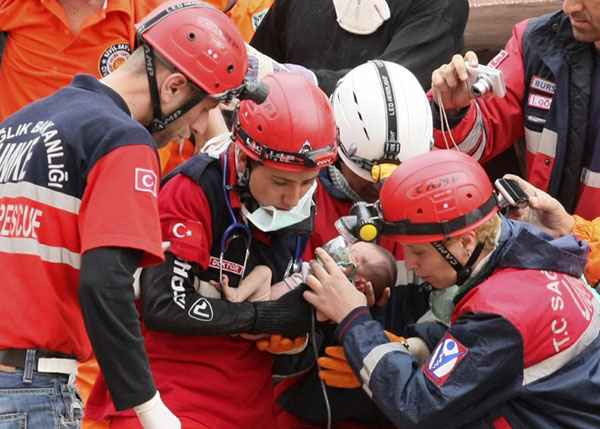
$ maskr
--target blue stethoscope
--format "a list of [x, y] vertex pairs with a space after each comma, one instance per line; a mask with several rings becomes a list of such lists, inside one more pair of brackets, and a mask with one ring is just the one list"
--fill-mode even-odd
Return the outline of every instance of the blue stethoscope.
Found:
[[[252, 242], [252, 235], [249, 227], [243, 222], [238, 221], [233, 211], [229, 197], [227, 180], [228, 174], [228, 154], [225, 152], [223, 160], [223, 166], [222, 187], [227, 208], [233, 223], [226, 228], [221, 239], [219, 265], [219, 282], [222, 282], [223, 272], [223, 262], [224, 254], [227, 248], [228, 241], [232, 238], [236, 238], [235, 231], [241, 231], [245, 240], [246, 248], [240, 279], [243, 278]], [[297, 235], [294, 257], [286, 271], [286, 276], [294, 272], [299, 271], [302, 264], [302, 260], [300, 256], [301, 252], [301, 236]]]
[[246, 249], [240, 279], [243, 278], [252, 242], [251, 232], [248, 226], [243, 222], [238, 221], [232, 209], [228, 193], [227, 178], [228, 161], [227, 152], [224, 155], [224, 160], [222, 182], [222, 187], [227, 208], [233, 221], [225, 230], [221, 239], [219, 270], [219, 282], [221, 282], [223, 277], [223, 260], [225, 251], [227, 248], [227, 244], [235, 230], [243, 231], [243, 235], [245, 239]]

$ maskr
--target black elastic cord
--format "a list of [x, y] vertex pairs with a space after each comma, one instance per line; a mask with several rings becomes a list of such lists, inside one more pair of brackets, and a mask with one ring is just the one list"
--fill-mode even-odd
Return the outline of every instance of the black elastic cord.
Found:
[[149, 83], [151, 99], [153, 108], [153, 118], [150, 125], [146, 128], [152, 133], [164, 130], [168, 124], [184, 114], [198, 104], [207, 97], [207, 93], [201, 89], [186, 77], [190, 86], [196, 90], [198, 94], [190, 99], [180, 107], [167, 116], [163, 117], [160, 101], [159, 91], [156, 76], [156, 68], [154, 65], [154, 55], [168, 68], [173, 72], [181, 73], [160, 55], [151, 46], [142, 41], [144, 51], [147, 75]]
[[396, 162], [401, 149], [401, 145], [398, 140], [397, 123], [397, 104], [395, 95], [389, 74], [384, 62], [379, 59], [370, 61], [376, 68], [383, 93], [385, 101], [386, 117], [386, 124], [387, 138], [384, 147], [384, 156], [379, 162], [384, 162], [386, 161], [394, 163]]
[[151, 133], [162, 130], [167, 126], [161, 121], [162, 115], [158, 87], [156, 76], [156, 69], [154, 66], [154, 61], [153, 48], [143, 41], [142, 45], [143, 45], [145, 60], [147, 76], [149, 84], [151, 99], [153, 110], [153, 118], [149, 129]]
[[457, 273], [457, 278], [456, 285], [462, 285], [470, 276], [473, 269], [473, 265], [479, 257], [484, 247], [484, 242], [478, 242], [473, 252], [470, 256], [464, 267], [441, 241], [437, 242], [432, 242], [433, 247], [438, 251]]
[[382, 222], [382, 235], [402, 235], [415, 236], [443, 234], [447, 239], [451, 238], [449, 234], [472, 224], [482, 219], [497, 207], [497, 201], [494, 194], [488, 200], [479, 207], [464, 215], [448, 221], [443, 222], [413, 223], [408, 219], [392, 222]]

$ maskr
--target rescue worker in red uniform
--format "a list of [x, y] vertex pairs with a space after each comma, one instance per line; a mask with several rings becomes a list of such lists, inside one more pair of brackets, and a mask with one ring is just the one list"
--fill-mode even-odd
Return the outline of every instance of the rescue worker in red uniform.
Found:
[[[339, 82], [331, 98], [339, 131], [339, 161], [320, 171], [315, 198], [318, 209], [315, 219], [315, 232], [309, 237], [307, 248], [303, 255], [305, 262], [314, 259], [314, 250], [340, 235], [334, 223], [341, 217], [349, 215], [352, 205], [359, 201], [373, 202], [378, 198], [381, 182], [372, 176], [372, 168], [381, 166], [391, 168], [415, 155], [429, 151], [432, 144], [432, 126], [431, 111], [425, 94], [415, 76], [407, 69], [393, 62], [376, 60], [365, 63], [353, 69]], [[310, 341], [302, 355], [294, 356], [280, 355], [275, 358], [274, 375], [287, 378], [276, 387], [279, 427], [322, 427], [328, 423], [328, 414], [315, 364], [315, 355]], [[388, 302], [383, 308], [373, 307], [375, 313], [384, 321], [386, 328], [400, 335], [404, 334], [406, 324], [416, 321], [427, 309], [428, 295], [421, 290], [413, 273], [405, 269], [402, 247], [385, 236], [378, 243], [394, 254], [399, 274], [395, 283], [389, 285], [381, 304]], [[332, 421], [339, 427], [354, 428], [391, 425], [387, 419], [360, 389], [338, 389], [327, 387], [327, 393]], [[331, 324], [326, 323], [318, 325], [316, 343], [321, 354], [328, 345], [336, 344]]]
[[[326, 96], [315, 84], [296, 73], [280, 73], [266, 76], [262, 81], [270, 87], [268, 98], [261, 105], [249, 100], [240, 102], [231, 136], [219, 153], [201, 154], [183, 164], [167, 177], [159, 196], [159, 206], [163, 240], [170, 243], [165, 263], [143, 270], [141, 277], [142, 313], [146, 327], [145, 342], [153, 374], [165, 402], [181, 419], [184, 428], [275, 428], [271, 372], [272, 354], [257, 349], [255, 341], [230, 334], [280, 333], [292, 339], [307, 332], [310, 325], [310, 309], [301, 297], [302, 288], [284, 295], [277, 301], [236, 303], [222, 299], [210, 283], [227, 275], [230, 286], [237, 286], [241, 278], [259, 264], [268, 266], [272, 273], [272, 282], [279, 282], [296, 267], [306, 241], [304, 235], [310, 231], [315, 208], [312, 199], [319, 170], [333, 162], [337, 156], [336, 128], [332, 108]], [[103, 417], [112, 416], [112, 428], [136, 428], [135, 420], [106, 409]], [[95, 387], [90, 400], [98, 393]]]
[[[235, 25], [221, 12], [194, 2], [168, 3], [154, 11], [136, 30], [140, 47], [118, 69], [100, 81], [89, 75], [78, 74], [69, 86], [16, 112], [0, 124], [0, 264], [2, 268], [0, 311], [4, 328], [0, 333], [0, 421], [11, 426], [41, 428], [79, 427], [83, 409], [73, 383], [78, 362], [85, 362], [95, 354], [105, 376], [114, 403], [118, 410], [133, 409], [144, 428], [179, 429], [179, 421], [163, 404], [150, 371], [132, 291], [135, 268], [163, 262], [157, 199], [160, 178], [157, 149], [173, 138], [187, 137], [206, 126], [207, 112], [221, 100], [229, 99], [228, 91], [241, 88], [248, 67], [243, 41]], [[212, 49], [212, 58], [204, 54]]]
[[[512, 35], [504, 49], [487, 65], [502, 72], [506, 90], [505, 97], [487, 99], [475, 98], [467, 84], [469, 77], [464, 61], [475, 67], [479, 62], [474, 52], [454, 56], [451, 62], [440, 67], [432, 73], [432, 90], [436, 146], [444, 148], [452, 146], [450, 132], [460, 150], [483, 162], [503, 152], [523, 136], [526, 144], [526, 176], [528, 181], [557, 199], [568, 211], [589, 219], [600, 217], [600, 128], [598, 118], [600, 113], [600, 6], [594, 0], [564, 0], [562, 10], [554, 13], [526, 20], [515, 25]], [[438, 106], [443, 106], [447, 114], [450, 131], [442, 133]], [[493, 78], [493, 86], [500, 87], [499, 83]]]
[[417, 156], [400, 165], [383, 185], [379, 204], [372, 209], [378, 214], [380, 231], [404, 245], [407, 266], [416, 270], [418, 275], [438, 289], [459, 285], [450, 327], [436, 343], [428, 338], [432, 354], [421, 367], [402, 342], [390, 342], [381, 325], [370, 317], [363, 295], [357, 293], [331, 258], [319, 248], [315, 253], [325, 264], [312, 263], [313, 274], [306, 281], [311, 290], [303, 293], [308, 301], [338, 324], [336, 335], [344, 350], [345, 359], [336, 356], [337, 365], [330, 365], [332, 372], [348, 365], [365, 390], [396, 426], [404, 428], [475, 427], [517, 428], [534, 427], [595, 427], [600, 425], [600, 378], [597, 371], [600, 361], [600, 301], [582, 278], [589, 247], [571, 235], [556, 240], [530, 224], [507, 219], [500, 215], [492, 186], [483, 168], [467, 154], [451, 150], [440, 150]]

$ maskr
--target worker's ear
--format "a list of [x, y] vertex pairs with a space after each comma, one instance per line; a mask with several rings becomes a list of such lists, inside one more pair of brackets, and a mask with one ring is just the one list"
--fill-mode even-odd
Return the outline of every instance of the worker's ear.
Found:
[[238, 170], [242, 173], [246, 172], [248, 164], [248, 160], [247, 156], [243, 151], [239, 151], [238, 154], [238, 160], [237, 158], [238, 164]]
[[188, 84], [187, 78], [182, 73], [166, 73], [163, 81], [160, 87], [160, 94], [161, 106], [164, 106], [162, 111], [167, 112], [172, 111], [183, 104], [183, 103], [190, 95], [191, 88]]
[[460, 242], [464, 251], [464, 255], [467, 261], [477, 245], [478, 241], [475, 231], [470, 231], [460, 236]]

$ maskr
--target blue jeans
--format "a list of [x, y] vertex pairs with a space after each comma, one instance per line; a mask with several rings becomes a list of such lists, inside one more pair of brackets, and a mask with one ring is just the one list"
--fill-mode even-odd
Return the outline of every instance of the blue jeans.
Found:
[[73, 380], [70, 383], [68, 375], [48, 374], [36, 372], [27, 372], [19, 368], [14, 372], [0, 371], [0, 429], [80, 429], [83, 412], [83, 406]]

